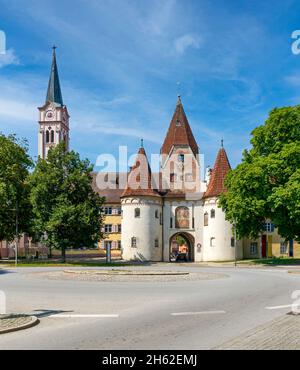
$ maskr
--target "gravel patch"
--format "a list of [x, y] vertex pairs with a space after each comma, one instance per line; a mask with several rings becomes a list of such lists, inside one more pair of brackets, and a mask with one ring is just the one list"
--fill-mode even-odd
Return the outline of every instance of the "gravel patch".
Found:
[[228, 275], [219, 273], [214, 273], [171, 271], [131, 270], [66, 270], [62, 271], [39, 272], [27, 274], [33, 277], [54, 280], [88, 281], [111, 282], [164, 282], [187, 281], [212, 280], [228, 278]]

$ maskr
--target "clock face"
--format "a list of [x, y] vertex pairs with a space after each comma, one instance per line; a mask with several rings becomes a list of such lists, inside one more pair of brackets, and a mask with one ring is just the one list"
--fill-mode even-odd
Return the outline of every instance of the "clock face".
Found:
[[46, 118], [48, 119], [52, 119], [53, 117], [53, 112], [52, 111], [48, 111], [46, 114]]

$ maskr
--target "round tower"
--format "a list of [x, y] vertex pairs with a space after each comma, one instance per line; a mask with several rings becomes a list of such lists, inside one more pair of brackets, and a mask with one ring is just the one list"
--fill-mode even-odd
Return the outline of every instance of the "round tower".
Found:
[[225, 178], [231, 167], [222, 141], [222, 146], [218, 153], [214, 167], [211, 173], [210, 180], [206, 191], [203, 197], [203, 261], [227, 261], [234, 260], [236, 256], [238, 259], [242, 258], [242, 244], [240, 240], [237, 243], [235, 247], [234, 232], [233, 226], [225, 219], [225, 214], [222, 209], [218, 207], [218, 198], [225, 189], [224, 184]]
[[162, 261], [162, 222], [163, 218], [162, 211], [162, 198], [159, 193], [155, 184], [147, 158], [146, 153], [142, 145], [138, 152], [136, 160], [134, 165], [131, 169], [128, 176], [127, 186], [121, 197], [122, 217], [122, 258], [127, 261], [133, 260], [146, 261]]

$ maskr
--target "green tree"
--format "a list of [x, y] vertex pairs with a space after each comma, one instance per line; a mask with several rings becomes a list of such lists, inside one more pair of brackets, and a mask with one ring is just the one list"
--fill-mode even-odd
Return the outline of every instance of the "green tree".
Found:
[[239, 237], [257, 237], [263, 229], [263, 225], [266, 219], [271, 219], [278, 228], [279, 233], [288, 240], [293, 239], [300, 240], [300, 110], [300, 106], [273, 109], [264, 125], [258, 127], [252, 132], [251, 149], [244, 151], [242, 163], [229, 173], [225, 182], [227, 191], [221, 195], [219, 205], [225, 210], [227, 219], [231, 222], [236, 224]]
[[18, 228], [19, 234], [23, 232], [29, 232], [31, 224], [31, 207], [29, 199], [30, 190], [28, 182], [28, 178], [29, 170], [33, 164], [28, 154], [27, 142], [18, 140], [15, 135], [5, 136], [0, 133], [0, 240], [13, 240], [16, 234], [16, 219], [18, 219]]
[[31, 201], [33, 209], [34, 219], [34, 227], [36, 232], [50, 248], [54, 247], [60, 249], [62, 253], [62, 261], [66, 262], [66, 248], [92, 247], [103, 236], [101, 231], [102, 225], [101, 208], [104, 200], [92, 190], [92, 166], [88, 160], [81, 160], [78, 153], [67, 151], [63, 142], [54, 148], [50, 149], [46, 160], [39, 158], [34, 172], [32, 173], [30, 181], [32, 189], [31, 194]]

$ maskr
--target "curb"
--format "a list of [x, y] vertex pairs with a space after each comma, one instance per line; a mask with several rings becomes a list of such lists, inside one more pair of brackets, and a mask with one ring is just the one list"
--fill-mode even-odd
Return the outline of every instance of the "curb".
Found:
[[[22, 325], [17, 326], [5, 329], [0, 330], [0, 335], [3, 334], [5, 334], [13, 332], [27, 329], [35, 326], [39, 324], [40, 321], [39, 320], [36, 316], [28, 316], [26, 317], [31, 318], [31, 321]], [[24, 316], [26, 316], [25, 314]]]
[[118, 271], [110, 270], [112, 271], [90, 270], [77, 270], [79, 271], [71, 270], [64, 270], [63, 272], [67, 274], [88, 275], [120, 276], [186, 276], [191, 274], [188, 272], [146, 272], [138, 271], [140, 272], [134, 271]]

